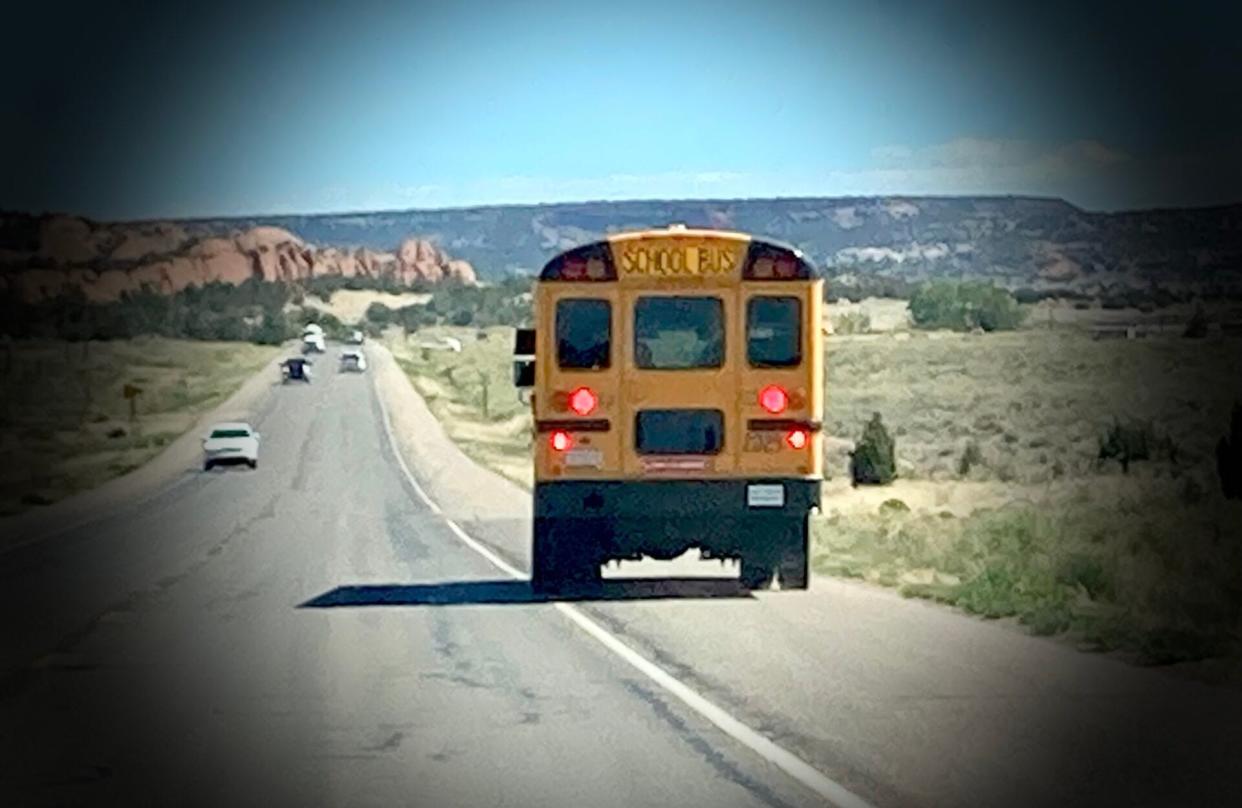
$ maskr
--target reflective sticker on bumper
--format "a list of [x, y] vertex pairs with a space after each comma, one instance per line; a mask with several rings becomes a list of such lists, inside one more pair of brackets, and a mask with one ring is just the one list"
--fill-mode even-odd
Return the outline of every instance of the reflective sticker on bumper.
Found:
[[785, 502], [783, 484], [753, 484], [747, 486], [747, 507], [783, 507]]

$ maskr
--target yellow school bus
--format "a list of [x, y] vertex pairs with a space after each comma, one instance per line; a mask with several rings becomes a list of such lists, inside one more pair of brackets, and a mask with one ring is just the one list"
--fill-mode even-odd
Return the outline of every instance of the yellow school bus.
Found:
[[666, 229], [619, 233], [560, 254], [544, 265], [533, 290], [534, 328], [517, 331], [515, 384], [530, 389], [535, 435], [532, 585], [541, 592], [597, 582], [602, 564], [612, 560], [671, 559], [697, 546], [703, 558], [738, 559], [744, 586], [761, 589], [777, 579], [785, 590], [808, 586], [808, 514], [818, 507], [822, 474], [823, 365], [821, 328], [822, 280], [799, 250], [741, 233], [673, 226]]

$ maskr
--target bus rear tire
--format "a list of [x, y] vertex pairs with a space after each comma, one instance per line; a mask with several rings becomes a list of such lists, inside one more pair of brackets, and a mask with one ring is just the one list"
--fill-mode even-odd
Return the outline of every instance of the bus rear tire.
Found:
[[806, 516], [792, 519], [786, 537], [786, 542], [780, 564], [777, 572], [782, 590], [806, 590], [809, 585], [809, 526]]
[[769, 553], [752, 551], [743, 555], [740, 562], [739, 582], [745, 588], [751, 590], [760, 590], [769, 588], [772, 581], [774, 572]]
[[535, 517], [531, 561], [531, 587], [534, 592], [542, 594], [560, 594], [572, 589], [587, 588], [598, 585], [601, 580], [600, 561], [597, 550], [598, 539], [594, 534], [594, 520]]
[[755, 526], [749, 531], [752, 547], [742, 554], [739, 581], [746, 589], [759, 590], [770, 588], [774, 578], [779, 579], [782, 590], [806, 589], [809, 584], [808, 522], [805, 516], [782, 518]]

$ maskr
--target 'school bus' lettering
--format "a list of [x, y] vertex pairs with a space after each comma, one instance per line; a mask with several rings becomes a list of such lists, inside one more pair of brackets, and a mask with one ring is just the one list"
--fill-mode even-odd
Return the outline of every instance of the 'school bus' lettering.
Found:
[[619, 262], [622, 276], [673, 277], [714, 276], [735, 274], [739, 264], [739, 256], [735, 245], [689, 244], [666, 244], [637, 242], [619, 247]]

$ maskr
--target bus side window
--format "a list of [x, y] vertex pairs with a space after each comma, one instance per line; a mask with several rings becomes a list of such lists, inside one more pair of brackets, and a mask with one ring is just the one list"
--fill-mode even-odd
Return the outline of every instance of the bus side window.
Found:
[[557, 363], [563, 369], [605, 369], [610, 367], [611, 341], [611, 305], [607, 300], [570, 298], [557, 301], [555, 320]]
[[801, 364], [802, 343], [801, 334], [801, 300], [795, 297], [758, 296], [750, 299], [747, 306], [747, 360], [752, 367], [794, 367]]

